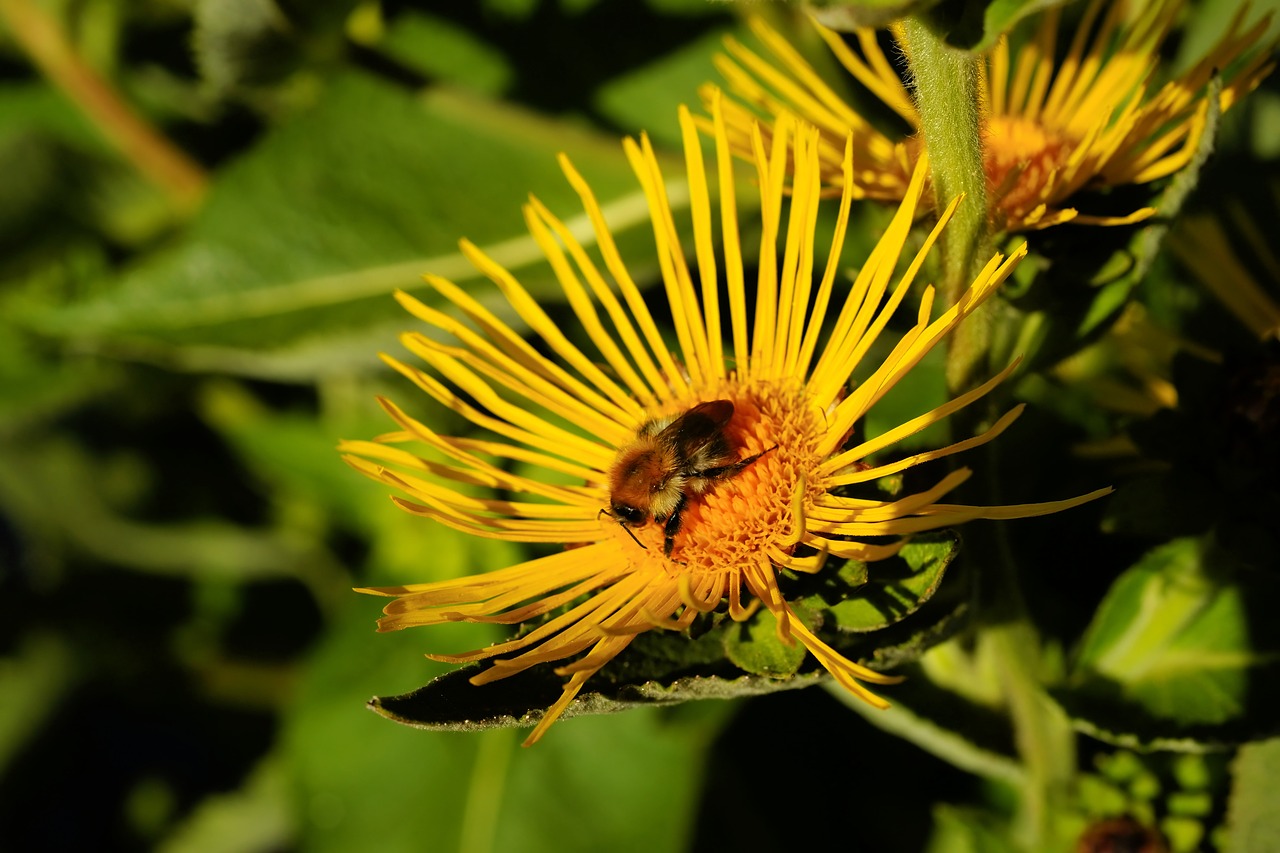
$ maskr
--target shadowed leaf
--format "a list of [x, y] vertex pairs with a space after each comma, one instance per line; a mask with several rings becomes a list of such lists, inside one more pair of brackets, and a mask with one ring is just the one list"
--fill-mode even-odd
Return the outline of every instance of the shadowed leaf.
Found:
[[[565, 712], [565, 717], [611, 713], [647, 705], [667, 705], [699, 699], [727, 699], [806, 687], [829, 679], [816, 660], [803, 652], [803, 646], [789, 647], [777, 638], [774, 618], [764, 610], [746, 624], [737, 624], [720, 613], [695, 624], [689, 636], [653, 631], [643, 634], [588, 682]], [[554, 665], [539, 666], [482, 686], [471, 685], [469, 679], [486, 667], [477, 663], [440, 676], [418, 690], [398, 696], [373, 698], [370, 709], [397, 722], [425, 729], [464, 730], [533, 725], [560, 695], [565, 680], [553, 673]], [[845, 656], [879, 671], [906, 664], [956, 631], [965, 617], [968, 586], [960, 580], [948, 586], [948, 594], [913, 602], [893, 623], [876, 631], [852, 633], [826, 631], [823, 637]], [[943, 571], [958, 547], [958, 538], [951, 532], [936, 533], [904, 548], [903, 565], [915, 563], [934, 581], [924, 585], [931, 596]], [[824, 617], [803, 603], [797, 604], [802, 616], [818, 625]], [[892, 687], [883, 692], [892, 701]], [[873, 572], [886, 564], [872, 564]]]

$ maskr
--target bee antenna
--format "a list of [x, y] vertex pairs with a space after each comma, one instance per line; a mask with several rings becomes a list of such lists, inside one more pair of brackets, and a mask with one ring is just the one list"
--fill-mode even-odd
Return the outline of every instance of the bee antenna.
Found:
[[642, 550], [648, 550], [646, 546], [637, 538], [631, 528], [620, 519], [615, 516], [606, 509], [602, 508], [598, 513], [597, 518], [601, 516], [607, 516], [616, 521]]

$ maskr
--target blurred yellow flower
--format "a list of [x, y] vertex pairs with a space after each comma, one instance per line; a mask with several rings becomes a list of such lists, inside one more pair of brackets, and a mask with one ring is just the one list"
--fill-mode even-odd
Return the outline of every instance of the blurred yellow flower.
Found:
[[[1175, 238], [1169, 241], [1172, 253], [1230, 312], [1260, 340], [1280, 339], [1280, 261], [1272, 237], [1265, 236], [1257, 227], [1258, 218], [1236, 202], [1228, 211], [1225, 224], [1221, 218], [1204, 214], [1187, 215], [1179, 224]], [[1274, 209], [1280, 209], [1280, 193], [1276, 193]], [[1247, 251], [1237, 251], [1237, 243]]]
[[1132, 301], [1125, 307], [1117, 320], [1102, 338], [1056, 365], [1052, 373], [1062, 384], [1089, 397], [1094, 406], [1106, 411], [1148, 418], [1161, 408], [1177, 408], [1178, 392], [1171, 379], [1173, 358], [1181, 350], [1203, 358], [1208, 355], [1205, 350], [1177, 337], [1153, 322], [1144, 306]]
[[[1189, 162], [1205, 129], [1209, 107], [1208, 85], [1215, 72], [1229, 70], [1218, 101], [1225, 112], [1273, 68], [1269, 49], [1240, 62], [1260, 41], [1269, 21], [1244, 28], [1242, 10], [1210, 53], [1181, 75], [1150, 93], [1161, 50], [1183, 0], [1153, 0], [1145, 5], [1094, 0], [1086, 8], [1064, 57], [1055, 60], [1062, 6], [1045, 10], [1036, 34], [1013, 55], [1004, 37], [983, 58], [984, 156], [992, 224], [997, 231], [1018, 232], [1070, 222], [1097, 225], [1127, 224], [1149, 217], [1155, 210], [1145, 207], [1122, 216], [1088, 216], [1067, 205], [1079, 191], [1145, 183], [1171, 175]], [[840, 159], [846, 135], [854, 135], [854, 195], [893, 201], [903, 198], [920, 151], [918, 135], [884, 133], [832, 90], [795, 49], [759, 17], [749, 23], [772, 57], [762, 58], [731, 38], [726, 40], [729, 56], [716, 61], [732, 92], [750, 107], [727, 102], [724, 108], [732, 149], [742, 157], [752, 158], [751, 129], [760, 111], [774, 120], [788, 113], [821, 128], [820, 154], [824, 181], [840, 187], [845, 181]], [[900, 116], [913, 134], [920, 127], [916, 106], [871, 29], [856, 32], [857, 51], [837, 33], [814, 24], [839, 61], [860, 84]], [[711, 98], [714, 87], [706, 86], [703, 99]]]
[[[395, 501], [404, 509], [474, 535], [565, 546], [563, 550], [504, 569], [458, 580], [359, 590], [390, 597], [379, 631], [458, 621], [533, 624], [526, 634], [468, 654], [431, 656], [450, 663], [500, 658], [470, 680], [480, 686], [543, 663], [573, 659], [555, 670], [568, 680], [525, 743], [537, 742], [589, 679], [645, 630], [687, 628], [699, 614], [723, 607], [734, 620], [746, 620], [760, 603], [772, 613], [783, 641], [799, 640], [844, 687], [874, 705], [888, 706], [862, 684], [897, 680], [847, 660], [796, 617], [779, 587], [779, 571], [818, 572], [826, 558], [876, 560], [895, 554], [911, 534], [978, 518], [1014, 518], [1050, 513], [1085, 502], [1109, 490], [1055, 503], [981, 508], [939, 502], [969, 477], [969, 470], [952, 471], [928, 490], [887, 501], [849, 497], [841, 491], [987, 442], [1007, 428], [1022, 408], [1011, 410], [986, 432], [940, 449], [878, 464], [875, 455], [983, 396], [1008, 374], [1007, 370], [970, 392], [868, 441], [849, 441], [853, 428], [872, 406], [1000, 285], [1026, 250], [993, 258], [955, 305], [933, 317], [934, 291], [924, 287], [914, 324], [861, 384], [850, 390], [850, 377], [896, 312], [951, 213], [949, 209], [893, 282], [924, 186], [924, 168], [916, 169], [891, 225], [850, 286], [836, 286], [854, 182], [845, 180], [829, 256], [816, 276], [814, 250], [821, 185], [818, 130], [784, 119], [774, 126], [771, 150], [757, 144], [754, 161], [762, 192], [759, 258], [742, 257], [729, 139], [718, 99], [712, 101], [719, 214], [711, 201], [698, 132], [688, 110], [681, 109], [696, 267], [688, 266], [658, 163], [646, 137], [623, 144], [649, 204], [657, 255], [676, 342], [674, 353], [620, 256], [592, 190], [564, 156], [560, 163], [592, 223], [603, 269], [563, 222], [535, 199], [525, 207], [526, 222], [558, 278], [579, 328], [563, 330], [511, 274], [466, 240], [461, 250], [495, 284], [538, 341], [530, 344], [472, 294], [435, 275], [425, 280], [454, 310], [445, 313], [402, 293], [397, 298], [434, 333], [406, 333], [403, 344], [432, 370], [383, 357], [436, 401], [498, 438], [443, 437], [386, 399], [381, 403], [402, 430], [372, 442], [344, 442], [350, 465], [408, 496]], [[712, 400], [699, 430], [724, 436], [732, 459], [758, 458], [740, 470], [686, 488], [679, 530], [646, 518], [628, 520], [610, 486], [637, 436]], [[559, 485], [506, 470], [512, 460], [577, 484]], [[418, 441], [447, 460], [434, 462], [392, 445]], [[789, 211], [784, 211], [784, 175], [792, 148], [796, 153]], [[846, 142], [842, 169], [850, 177], [854, 147]], [[471, 497], [472, 487], [499, 490], [500, 498]], [[759, 270], [749, 288], [745, 270]]]

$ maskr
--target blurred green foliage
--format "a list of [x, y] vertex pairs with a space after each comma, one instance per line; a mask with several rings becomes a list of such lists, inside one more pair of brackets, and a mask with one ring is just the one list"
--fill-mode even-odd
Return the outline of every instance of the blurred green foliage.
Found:
[[[369, 697], [408, 694], [452, 668], [421, 657], [479, 647], [500, 635], [491, 627], [457, 624], [428, 635], [373, 633], [377, 603], [349, 593], [350, 586], [435, 581], [514, 563], [521, 548], [463, 536], [396, 511], [381, 489], [339, 463], [336, 442], [388, 431], [378, 393], [417, 411], [415, 392], [377, 360], [411, 324], [389, 293], [420, 288], [424, 271], [467, 285], [480, 279], [456, 247], [467, 236], [505, 265], [558, 317], [553, 280], [518, 212], [530, 192], [566, 218], [579, 208], [554, 159], [566, 151], [600, 197], [633, 274], [646, 286], [658, 280], [647, 214], [616, 137], [645, 130], [671, 156], [679, 139], [675, 105], [694, 102], [724, 33], [750, 41], [733, 5], [695, 0], [494, 0], [465, 4], [364, 0], [0, 0], [0, 847], [7, 849], [625, 851], [843, 846], [934, 851], [1026, 849], [1013, 818], [1028, 773], [1000, 700], [1008, 678], [970, 637], [919, 652], [954, 632], [983, 582], [962, 556], [991, 542], [989, 527], [968, 531], [956, 566], [954, 539], [925, 540], [891, 566], [845, 566], [839, 583], [875, 591], [904, 620], [899, 633], [865, 651], [909, 664], [883, 715], [812, 689], [571, 719], [527, 751], [512, 731], [420, 732], [365, 710]], [[1010, 526], [1007, 543], [1043, 650], [1036, 676], [1077, 733], [1075, 784], [1048, 819], [1063, 850], [1092, 822], [1127, 815], [1162, 828], [1173, 849], [1275, 850], [1280, 638], [1269, 609], [1277, 594], [1280, 361], [1274, 342], [1256, 342], [1140, 231], [1082, 231], [1034, 235], [1025, 277], [1010, 288], [1009, 351], [1029, 355], [1011, 394], [1034, 405], [983, 464], [1005, 503], [1063, 497], [1114, 482], [1114, 501]], [[1280, 92], [1272, 80], [1222, 121], [1190, 204], [1206, 210], [1241, 199], [1275, 235]], [[98, 114], [42, 73], [24, 36], [34, 20], [50, 22], [80, 68], [192, 165], [197, 207], [147, 159], [124, 155]], [[1150, 375], [1134, 377], [1113, 339], [1127, 299], [1185, 346]], [[765, 680], [803, 667], [765, 620], [713, 640], [733, 664]], [[946, 388], [934, 357], [876, 407], [863, 430], [873, 435], [939, 403]], [[933, 13], [983, 22], [970, 43], [983, 43], [1044, 3], [938, 4]], [[852, 632], [884, 627], [881, 608], [815, 588], [804, 606]], [[1200, 55], [1234, 0], [1194, 4], [1173, 63]], [[1115, 384], [1158, 380], [1177, 390], [1177, 406], [1115, 407]], [[864, 258], [884, 214], [858, 208], [845, 257]], [[467, 425], [433, 410], [431, 426], [447, 434]], [[798, 11], [781, 5], [761, 9], [787, 27]], [[939, 427], [902, 452], [947, 439]]]

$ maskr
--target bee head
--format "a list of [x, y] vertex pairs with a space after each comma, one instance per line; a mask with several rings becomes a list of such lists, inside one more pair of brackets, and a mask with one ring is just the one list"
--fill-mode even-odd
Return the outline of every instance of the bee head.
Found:
[[641, 525], [647, 520], [647, 512], [639, 508], [620, 503], [614, 503], [611, 507], [611, 514], [616, 518], [625, 523], [635, 525]]

